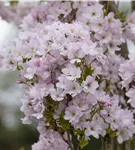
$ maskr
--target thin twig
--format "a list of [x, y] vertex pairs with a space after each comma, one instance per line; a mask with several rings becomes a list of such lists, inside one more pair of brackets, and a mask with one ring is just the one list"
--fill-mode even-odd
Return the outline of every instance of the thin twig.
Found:
[[72, 11], [65, 17], [60, 20], [60, 21], [65, 23], [66, 22], [70, 23], [73, 19], [74, 20], [76, 12], [77, 12], [77, 9], [72, 9]]
[[77, 149], [78, 150], [82, 150], [80, 148], [80, 144], [78, 144]]
[[106, 7], [106, 11], [105, 16], [108, 14], [109, 6], [110, 1], [107, 1]]
[[63, 140], [69, 145], [69, 144], [68, 140], [65, 139], [62, 133], [59, 132]]
[[117, 8], [119, 8], [119, 4], [120, 4], [118, 0], [116, 4], [117, 6]]
[[133, 12], [135, 9], [135, 1], [133, 1], [131, 2], [132, 10]]
[[74, 148], [72, 144], [72, 142], [70, 138], [70, 133], [71, 132], [67, 131], [68, 143], [71, 149], [72, 150], [74, 150]]

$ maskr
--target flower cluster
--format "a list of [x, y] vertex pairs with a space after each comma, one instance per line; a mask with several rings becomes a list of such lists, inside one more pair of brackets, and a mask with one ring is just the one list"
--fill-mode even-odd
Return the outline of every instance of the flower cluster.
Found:
[[[121, 101], [124, 100], [123, 91], [121, 87], [121, 78], [123, 79], [122, 84], [125, 88], [134, 78], [133, 64], [134, 60], [127, 61], [119, 55], [116, 55], [116, 51], [120, 51], [120, 45], [125, 41], [123, 34], [125, 22], [123, 24], [119, 19], [115, 19], [113, 12], [107, 13], [103, 6], [98, 3], [90, 2], [49, 2], [41, 7], [32, 10], [30, 14], [24, 18], [21, 30], [17, 38], [12, 41], [1, 50], [1, 61], [3, 67], [14, 70], [18, 70], [19, 74], [19, 77], [17, 81], [22, 88], [25, 89], [25, 94], [22, 100], [21, 112], [22, 110], [26, 116], [21, 120], [26, 124], [30, 124], [34, 119], [38, 124], [38, 130], [40, 134], [39, 142], [32, 146], [33, 150], [73, 150], [72, 135], [74, 134], [79, 143], [79, 147], [83, 148], [88, 142], [91, 136], [96, 138], [108, 136], [117, 136], [118, 142], [121, 143], [131, 138], [135, 132], [135, 127], [134, 122], [133, 111], [122, 107]], [[133, 88], [126, 94], [132, 98], [128, 101], [134, 105], [133, 98], [134, 89]], [[119, 77], [119, 66], [121, 73]]]
[[2, 19], [7, 21], [8, 22], [12, 22], [16, 24], [16, 25], [20, 25], [21, 22], [25, 15], [26, 17], [27, 13], [28, 15], [30, 11], [40, 5], [42, 5], [38, 2], [31, 3], [27, 2], [28, 3], [24, 2], [11, 1], [10, 3], [9, 1], [9, 5], [8, 3], [7, 7], [5, 3], [7, 2], [0, 2], [0, 16]]
[[123, 88], [125, 88], [126, 92], [126, 96], [129, 98], [128, 103], [130, 103], [133, 108], [135, 108], [135, 104], [134, 91], [135, 91], [134, 84], [135, 70], [134, 72], [135, 64], [135, 60], [134, 53], [132, 54], [133, 53], [129, 54], [129, 60], [128, 60], [120, 65], [119, 72], [120, 77], [121, 75], [122, 81], [121, 83]]
[[124, 27], [123, 30], [123, 36], [126, 41], [126, 39], [133, 40], [134, 42], [135, 38], [135, 10], [127, 19], [124, 23], [123, 26]]
[[[123, 88], [126, 90], [126, 95], [128, 99], [127, 103], [131, 103], [129, 104], [133, 107], [131, 108], [135, 108], [135, 104], [134, 91], [135, 91], [134, 82], [135, 70], [134, 72], [135, 64], [135, 57], [134, 53], [129, 53], [128, 58], [129, 59], [122, 63], [121, 64], [119, 70], [119, 74], [122, 79], [121, 83]], [[135, 12], [133, 12], [129, 17], [126, 22], [125, 25], [124, 31], [124, 35], [127, 34], [128, 34], [127, 37], [128, 39], [133, 40], [135, 39]]]

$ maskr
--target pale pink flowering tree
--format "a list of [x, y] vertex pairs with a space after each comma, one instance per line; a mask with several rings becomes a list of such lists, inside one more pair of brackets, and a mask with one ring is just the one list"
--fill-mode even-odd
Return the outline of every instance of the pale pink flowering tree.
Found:
[[1, 1], [0, 4], [0, 19], [1, 17], [4, 21], [5, 20], [10, 23], [10, 22], [14, 23], [18, 26], [19, 26], [25, 16], [33, 9], [43, 4], [38, 1], [36, 2], [30, 2], [14, 1]]
[[[132, 139], [135, 132], [135, 127], [134, 110], [135, 104], [134, 93], [135, 89], [134, 84], [135, 73], [134, 69], [135, 61], [133, 57], [129, 56], [129, 60], [126, 60], [119, 54], [121, 50], [121, 45], [126, 42], [126, 39], [134, 40], [135, 34], [135, 24], [134, 11], [129, 18], [121, 19], [121, 14], [115, 14], [101, 4], [93, 2], [71, 2], [48, 2], [32, 10], [22, 21], [20, 32], [17, 38], [13, 40], [1, 50], [1, 63], [2, 67], [19, 71], [19, 76], [18, 83], [25, 91], [24, 98], [23, 96], [21, 111], [24, 111], [25, 117], [21, 119], [24, 124], [31, 124], [33, 120], [37, 122], [37, 128], [40, 134], [39, 141], [32, 146], [32, 150], [80, 150], [88, 144], [91, 136], [96, 138], [103, 137], [104, 139], [112, 137], [116, 137], [119, 143]], [[73, 137], [76, 138], [78, 146], [73, 143]], [[127, 102], [127, 96], [129, 99]]]

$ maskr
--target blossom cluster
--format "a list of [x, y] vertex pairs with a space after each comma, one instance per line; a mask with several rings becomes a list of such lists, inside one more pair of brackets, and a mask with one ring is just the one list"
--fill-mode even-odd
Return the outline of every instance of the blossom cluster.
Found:
[[[18, 1], [4, 2], [5, 1], [1, 2], [0, 3], [0, 16], [2, 19], [7, 21], [8, 22], [12, 22], [16, 24], [16, 25], [20, 25], [21, 22], [26, 15], [29, 14], [30, 11], [40, 5], [42, 4], [37, 1], [37, 2], [30, 3], [32, 2], [18, 2], [20, 1], [16, 2]], [[10, 4], [5, 4], [8, 3]]]
[[[121, 64], [119, 70], [119, 74], [122, 80], [121, 82], [123, 90], [124, 88], [126, 92], [125, 95], [127, 99], [127, 105], [130, 104], [130, 107], [131, 105], [133, 112], [135, 107], [135, 102], [134, 93], [135, 89], [134, 84], [134, 77], [135, 73], [134, 68], [135, 62], [135, 58], [134, 51], [133, 53], [129, 53], [128, 58], [129, 59], [122, 63]], [[126, 33], [128, 34], [127, 38], [130, 40], [134, 40], [135, 36], [135, 12], [133, 12], [129, 17], [125, 23], [124, 28], [124, 34]]]
[[[17, 70], [19, 73], [18, 83], [25, 91], [24, 98], [23, 96], [21, 111], [23, 111], [25, 116], [22, 120], [23, 123], [28, 124], [32, 123], [33, 120], [37, 122], [40, 135], [39, 141], [32, 146], [32, 150], [72, 150], [74, 145], [72, 143], [72, 135], [75, 135], [79, 143], [79, 147], [83, 148], [88, 142], [91, 136], [98, 138], [108, 136], [117, 136], [118, 142], [121, 143], [131, 138], [135, 132], [134, 115], [134, 111], [122, 107], [122, 102], [124, 98], [122, 86], [128, 88], [130, 83], [134, 80], [134, 60], [127, 61], [121, 56], [116, 54], [116, 51], [120, 51], [120, 45], [126, 41], [125, 27], [131, 33], [134, 29], [133, 21], [131, 21], [133, 14], [131, 16], [130, 21], [121, 22], [120, 19], [116, 19], [113, 12], [108, 13], [101, 4], [93, 2], [49, 2], [46, 4], [32, 10], [30, 14], [24, 18], [18, 38], [13, 40], [1, 50], [1, 61], [4, 68], [12, 69], [13, 71]], [[133, 98], [134, 88], [132, 87], [126, 94], [131, 97], [129, 101], [135, 107], [135, 103]], [[121, 87], [121, 78], [123, 79]]]
[[131, 103], [129, 104], [134, 108], [135, 108], [135, 104], [134, 93], [135, 89], [134, 84], [134, 77], [135, 73], [134, 68], [135, 60], [134, 53], [132, 54], [133, 53], [129, 54], [129, 59], [125, 61], [125, 62], [120, 65], [119, 72], [120, 77], [121, 75], [122, 80], [121, 82], [122, 86], [126, 91], [126, 96], [130, 99], [128, 99], [127, 103]]

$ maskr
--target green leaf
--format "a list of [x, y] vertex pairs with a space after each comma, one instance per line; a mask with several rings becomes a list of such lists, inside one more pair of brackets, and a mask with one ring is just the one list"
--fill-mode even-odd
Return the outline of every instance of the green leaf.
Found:
[[17, 64], [17, 70], [19, 71], [23, 69], [23, 67], [22, 66], [18, 66]]
[[26, 62], [31, 60], [31, 58], [23, 58], [23, 63], [27, 63]]
[[44, 103], [46, 107], [46, 108], [43, 114], [44, 115], [46, 119], [45, 122], [48, 123], [49, 123], [49, 127], [50, 129], [54, 129], [55, 131], [56, 127], [56, 120], [54, 118], [54, 113], [56, 109], [57, 111], [58, 106], [58, 102], [54, 101], [50, 96], [46, 96], [48, 97], [45, 97]]
[[59, 123], [63, 130], [66, 131], [70, 128], [70, 125], [68, 120], [64, 120], [64, 118], [62, 117], [59, 118]]
[[97, 79], [98, 83], [100, 83], [104, 80], [102, 76], [101, 75], [97, 75], [99, 76], [96, 76], [96, 81]]
[[112, 137], [116, 136], [116, 132], [111, 130], [109, 127], [106, 131], [106, 132], [110, 137], [114, 136]]
[[79, 129], [75, 129], [77, 130], [74, 130], [74, 135], [83, 135], [84, 133], [84, 131]]
[[76, 80], [81, 84], [83, 82], [83, 78], [81, 77]]
[[85, 81], [86, 79], [86, 77], [90, 75], [91, 76], [92, 76], [92, 72], [93, 73], [95, 69], [93, 69], [91, 65], [89, 66], [85, 66], [84, 71], [84, 75], [83, 76]]
[[80, 147], [83, 148], [88, 144], [88, 140], [86, 140], [84, 136], [83, 136], [80, 141]]
[[108, 53], [108, 49], [107, 48], [103, 54], [104, 54], [104, 55]]
[[64, 110], [63, 112], [59, 114], [59, 119], [58, 120], [59, 124], [64, 131], [67, 131], [70, 127], [70, 125], [69, 121], [64, 119]]
[[18, 3], [18, 1], [10, 1], [10, 5], [13, 6], [13, 5]]

